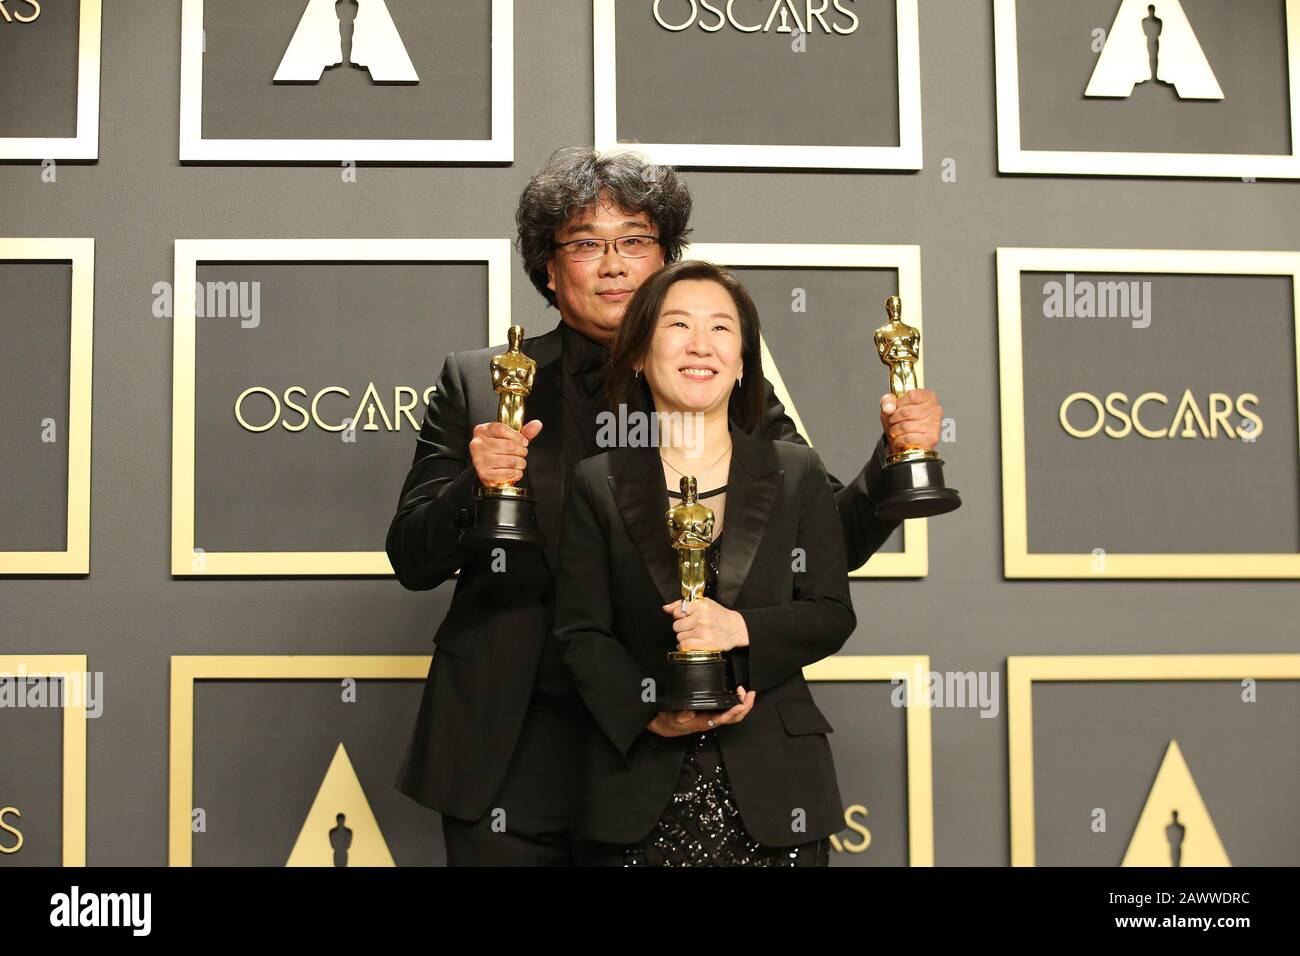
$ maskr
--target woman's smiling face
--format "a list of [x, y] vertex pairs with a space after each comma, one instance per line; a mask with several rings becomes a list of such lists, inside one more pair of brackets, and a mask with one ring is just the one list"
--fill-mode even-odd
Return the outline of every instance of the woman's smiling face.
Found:
[[673, 283], [665, 295], [645, 360], [644, 373], [658, 409], [664, 411], [710, 412], [720, 406], [725, 407], [743, 367], [740, 321], [735, 303], [727, 290], [716, 282], [706, 279], [687, 279]]

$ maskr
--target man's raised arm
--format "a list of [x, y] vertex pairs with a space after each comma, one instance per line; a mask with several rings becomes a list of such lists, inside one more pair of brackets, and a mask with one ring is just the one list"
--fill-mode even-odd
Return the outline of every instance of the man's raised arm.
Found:
[[[860, 568], [880, 547], [902, 522], [882, 520], [875, 515], [873, 499], [882, 493], [882, 472], [888, 452], [888, 444], [883, 432], [867, 461], [852, 483], [845, 485], [834, 476], [828, 474], [843, 527], [849, 570]], [[784, 409], [770, 382], [765, 379], [766, 400], [763, 418], [756, 432], [768, 438], [807, 444]]]

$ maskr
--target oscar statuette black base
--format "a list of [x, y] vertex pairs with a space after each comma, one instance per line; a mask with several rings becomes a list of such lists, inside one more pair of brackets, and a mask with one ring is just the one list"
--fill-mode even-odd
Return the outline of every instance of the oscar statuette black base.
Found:
[[882, 471], [886, 491], [875, 507], [876, 516], [883, 520], [896, 521], [937, 516], [957, 509], [962, 504], [958, 491], [944, 486], [943, 460], [932, 455], [891, 463]]
[[731, 677], [729, 663], [723, 652], [715, 650], [669, 652], [667, 687], [658, 702], [661, 711], [725, 711], [739, 703]]
[[479, 488], [476, 494], [473, 523], [463, 531], [460, 540], [461, 547], [470, 551], [482, 551], [507, 546], [542, 549], [546, 538], [538, 531], [534, 502], [524, 489], [514, 489], [515, 494], [503, 495], [492, 488]]

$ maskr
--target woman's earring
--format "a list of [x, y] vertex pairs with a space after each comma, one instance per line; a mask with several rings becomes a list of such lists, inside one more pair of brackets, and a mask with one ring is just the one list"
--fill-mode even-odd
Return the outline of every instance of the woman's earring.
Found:
[[743, 370], [738, 378], [736, 383], [738, 387], [743, 385]]
[[641, 371], [639, 368], [635, 370], [634, 379], [634, 381], [638, 379], [641, 373]]

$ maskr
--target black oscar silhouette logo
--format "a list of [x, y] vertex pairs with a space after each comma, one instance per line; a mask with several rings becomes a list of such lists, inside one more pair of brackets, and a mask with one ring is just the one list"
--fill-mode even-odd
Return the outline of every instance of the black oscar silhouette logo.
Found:
[[1150, 64], [1151, 77], [1153, 82], [1165, 82], [1158, 79], [1159, 38], [1163, 27], [1163, 21], [1156, 16], [1154, 3], [1148, 6], [1148, 15], [1143, 21], [1143, 28], [1147, 41], [1148, 53]]
[[1166, 838], [1170, 844], [1171, 865], [1179, 868], [1181, 859], [1181, 848], [1186, 828], [1178, 820], [1178, 812], [1175, 808], [1172, 812], [1172, 822], [1165, 827]]
[[300, 829], [286, 863], [290, 867], [390, 867], [395, 865], [391, 853], [344, 745], [340, 741]]
[[1180, 100], [1223, 100], [1224, 95], [1180, 0], [1122, 0], [1085, 91], [1085, 97], [1129, 98], [1138, 86], [1174, 92]]
[[368, 72], [370, 79], [376, 84], [415, 84], [420, 80], [384, 0], [309, 0], [274, 76], [275, 83], [306, 84], [319, 83], [324, 72], [342, 66]]
[[1231, 866], [1231, 862], [1219, 837], [1215, 823], [1200, 793], [1187, 762], [1176, 740], [1170, 739], [1124, 854], [1121, 865], [1127, 867]]
[[[357, 0], [336, 0], [335, 8], [339, 18], [340, 38], [342, 57], [342, 64], [359, 70], [364, 68], [352, 62], [351, 57], [353, 36], [358, 5]], [[335, 69], [334, 65], [326, 69]]]
[[336, 817], [336, 826], [329, 831], [329, 838], [333, 853], [335, 867], [348, 867], [348, 851], [352, 842], [352, 831], [345, 824], [345, 814], [339, 812]]

